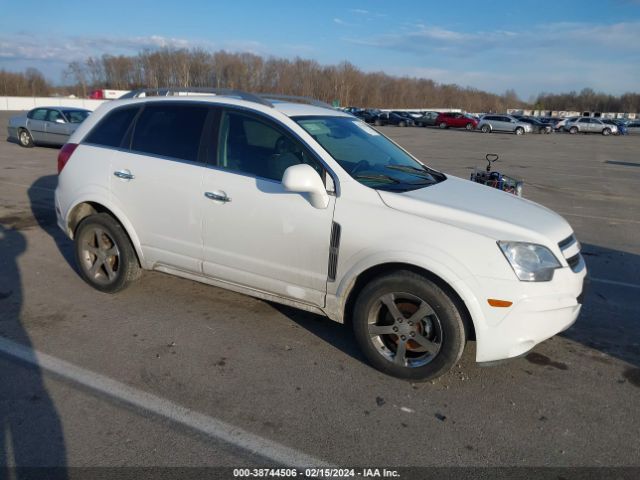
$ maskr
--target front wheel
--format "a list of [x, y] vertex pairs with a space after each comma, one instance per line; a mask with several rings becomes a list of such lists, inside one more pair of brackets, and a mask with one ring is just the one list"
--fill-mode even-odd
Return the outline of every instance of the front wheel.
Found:
[[105, 213], [100, 213], [86, 217], [81, 221], [75, 232], [75, 257], [82, 278], [90, 285], [101, 292], [114, 293], [123, 289], [140, 276], [141, 270], [136, 254], [126, 233], [121, 225], [111, 216]]
[[572, 134], [577, 134], [578, 132], [578, 128], [576, 127], [572, 127], [569, 129], [569, 133]]
[[523, 135], [525, 133], [523, 128], [521, 127], [517, 127], [515, 130], [515, 134], [518, 135]]
[[401, 127], [406, 127], [406, 123], [404, 121], [400, 121], [402, 122], [399, 122], [398, 126]]
[[387, 374], [401, 378], [424, 381], [443, 375], [458, 361], [464, 349], [466, 338], [463, 320], [461, 314], [452, 298], [436, 284], [423, 276], [407, 271], [398, 272], [375, 279], [365, 287], [356, 300], [352, 320], [355, 337], [363, 353], [374, 367]]
[[382, 120], [376, 119], [374, 123], [377, 126], [382, 126], [383, 124]]
[[485, 124], [481, 127], [481, 131], [484, 133], [490, 133], [491, 129], [490, 126]]
[[609, 136], [611, 134], [611, 130], [609, 128], [605, 128], [602, 132], [602, 135], [607, 136]]
[[439, 125], [440, 130], [441, 129], [445, 129], [447, 128], [447, 124], [445, 122], [441, 122]]

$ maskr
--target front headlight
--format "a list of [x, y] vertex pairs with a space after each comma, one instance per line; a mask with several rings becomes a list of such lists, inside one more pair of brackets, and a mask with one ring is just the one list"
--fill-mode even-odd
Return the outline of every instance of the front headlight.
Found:
[[498, 245], [516, 274], [519, 280], [536, 282], [549, 281], [553, 278], [554, 270], [561, 267], [560, 263], [548, 248], [540, 245], [522, 242], [499, 241]]

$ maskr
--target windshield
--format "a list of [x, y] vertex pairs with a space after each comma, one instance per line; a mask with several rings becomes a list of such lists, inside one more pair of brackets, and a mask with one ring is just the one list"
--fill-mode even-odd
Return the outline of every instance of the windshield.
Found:
[[90, 112], [83, 110], [63, 110], [64, 114], [69, 121], [69, 123], [82, 123], [88, 116]]
[[422, 188], [442, 181], [447, 177], [421, 164], [384, 136], [360, 120], [351, 118], [330, 116], [328, 117], [298, 117], [293, 119], [304, 129], [333, 157], [348, 174], [361, 183], [375, 189], [394, 191], [407, 191]]

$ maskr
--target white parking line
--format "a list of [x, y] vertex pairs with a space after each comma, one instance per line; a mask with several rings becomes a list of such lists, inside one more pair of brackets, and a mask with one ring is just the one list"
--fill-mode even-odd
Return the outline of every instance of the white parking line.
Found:
[[35, 366], [70, 381], [170, 420], [213, 438], [272, 461], [280, 465], [303, 468], [308, 467], [331, 467], [327, 462], [248, 432], [232, 425], [189, 409], [147, 392], [139, 390], [97, 373], [81, 368], [70, 363], [26, 347], [0, 336], [0, 352]]
[[592, 282], [602, 283], [607, 284], [631, 288], [640, 289], [640, 284], [636, 284], [618, 281], [604, 279], [598, 278], [593, 278], [594, 277], [590, 278], [591, 283]]

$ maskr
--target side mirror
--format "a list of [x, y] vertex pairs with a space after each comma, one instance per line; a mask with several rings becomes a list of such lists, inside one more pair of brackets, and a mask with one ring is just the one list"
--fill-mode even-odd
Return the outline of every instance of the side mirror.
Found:
[[299, 193], [305, 193], [309, 194], [310, 202], [314, 208], [322, 209], [328, 208], [329, 198], [324, 184], [319, 174], [309, 164], [297, 164], [287, 168], [283, 174], [282, 183], [284, 187], [287, 191]]
[[57, 118], [55, 121], [55, 123], [62, 124], [67, 123], [61, 118]]

